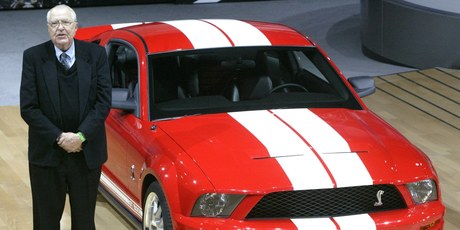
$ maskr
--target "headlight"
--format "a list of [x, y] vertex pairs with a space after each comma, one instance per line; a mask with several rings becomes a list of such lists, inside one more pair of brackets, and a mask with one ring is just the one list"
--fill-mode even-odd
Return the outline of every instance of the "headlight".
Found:
[[218, 217], [228, 217], [233, 211], [241, 201], [244, 197], [244, 195], [228, 194], [212, 193], [208, 193], [199, 197], [194, 206], [192, 212], [192, 216]]
[[434, 180], [428, 179], [429, 180], [417, 181], [419, 182], [410, 183], [406, 185], [411, 194], [414, 203], [419, 204], [425, 203], [431, 201], [437, 200], [438, 198], [437, 192], [437, 188], [436, 184]]

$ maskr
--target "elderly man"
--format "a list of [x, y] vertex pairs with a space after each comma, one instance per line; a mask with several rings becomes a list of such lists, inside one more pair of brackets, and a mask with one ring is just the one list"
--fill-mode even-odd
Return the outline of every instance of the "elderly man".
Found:
[[104, 122], [109, 112], [111, 96], [111, 87], [107, 57], [104, 49], [98, 45], [73, 39], [77, 29], [77, 18], [74, 10], [65, 5], [58, 5], [48, 11], [47, 18], [48, 32], [51, 40], [25, 50], [23, 57], [22, 77], [20, 91], [20, 108], [22, 117], [29, 127], [29, 146], [28, 151], [29, 169], [33, 203], [34, 229], [59, 229], [61, 217], [65, 206], [66, 194], [69, 195], [71, 209], [72, 229], [95, 229], [94, 219], [97, 190], [101, 173], [101, 167], [107, 158], [106, 138]]

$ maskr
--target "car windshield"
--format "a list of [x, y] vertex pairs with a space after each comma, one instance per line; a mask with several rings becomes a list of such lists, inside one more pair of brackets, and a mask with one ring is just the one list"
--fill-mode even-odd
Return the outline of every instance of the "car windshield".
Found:
[[287, 108], [338, 108], [361, 109], [359, 104], [344, 84], [341, 79], [321, 53], [314, 47], [249, 47], [237, 48], [226, 48], [186, 51], [180, 51], [149, 56], [150, 84], [150, 112], [153, 120], [200, 114], [230, 112], [236, 111]]

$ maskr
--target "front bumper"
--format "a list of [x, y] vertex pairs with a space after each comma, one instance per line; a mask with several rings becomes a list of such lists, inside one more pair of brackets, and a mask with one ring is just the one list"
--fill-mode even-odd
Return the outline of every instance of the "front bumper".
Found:
[[408, 209], [382, 212], [351, 216], [346, 216], [330, 218], [287, 219], [274, 219], [250, 220], [226, 218], [198, 218], [194, 217], [178, 216], [174, 219], [175, 229], [180, 230], [219, 229], [275, 229], [279, 230], [310, 229], [334, 230], [361, 229], [396, 230], [439, 230], [443, 229], [445, 208], [441, 202], [437, 201], [422, 205], [415, 206]]

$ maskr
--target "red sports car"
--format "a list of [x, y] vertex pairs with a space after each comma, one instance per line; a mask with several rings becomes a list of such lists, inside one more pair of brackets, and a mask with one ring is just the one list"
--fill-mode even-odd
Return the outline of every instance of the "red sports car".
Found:
[[445, 208], [442, 203], [437, 175], [428, 157], [364, 105], [360, 98], [374, 92], [375, 88], [371, 77], [345, 78], [325, 53], [312, 39], [287, 26], [264, 22], [223, 19], [208, 20], [186, 20], [108, 25], [78, 29], [77, 38], [98, 43], [107, 49], [113, 84], [112, 110], [106, 121], [109, 157], [103, 169], [100, 191], [123, 213], [143, 229], [341, 229], [407, 229], [420, 230], [443, 229]]

